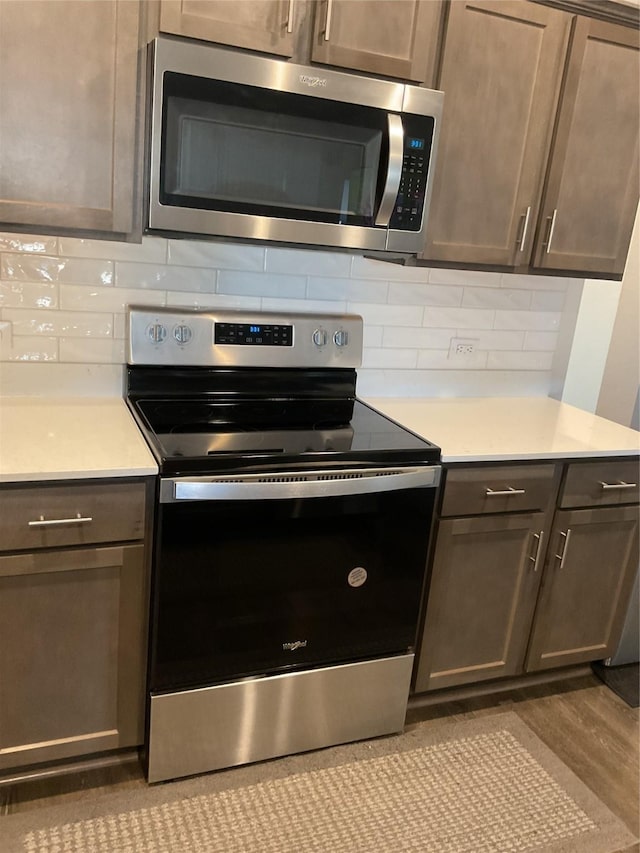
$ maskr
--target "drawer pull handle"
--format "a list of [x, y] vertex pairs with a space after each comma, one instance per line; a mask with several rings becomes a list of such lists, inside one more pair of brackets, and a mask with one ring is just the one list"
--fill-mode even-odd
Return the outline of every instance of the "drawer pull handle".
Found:
[[559, 569], [562, 569], [564, 565], [568, 549], [571, 533], [572, 532], [569, 527], [566, 532], [560, 531], [560, 536], [564, 538], [564, 542], [563, 547], [561, 553], [556, 553], [556, 558], [560, 560]]
[[534, 555], [528, 558], [533, 564], [533, 571], [537, 573], [539, 561], [542, 553], [542, 547], [544, 539], [544, 531], [542, 530], [538, 533], [532, 533], [533, 537], [536, 541], [536, 546]]
[[600, 480], [600, 484], [603, 490], [609, 490], [632, 489], [637, 487], [637, 483], [628, 483], [621, 480], [615, 483], [607, 483]]
[[46, 520], [42, 514], [38, 520], [31, 521], [27, 522], [29, 527], [47, 527], [71, 525], [88, 523], [93, 521], [92, 517], [83, 517], [79, 512], [76, 517]]
[[508, 487], [508, 489], [504, 490], [493, 490], [490, 488], [486, 488], [486, 496], [505, 496], [520, 495], [525, 494], [525, 489], [516, 489], [512, 487]]

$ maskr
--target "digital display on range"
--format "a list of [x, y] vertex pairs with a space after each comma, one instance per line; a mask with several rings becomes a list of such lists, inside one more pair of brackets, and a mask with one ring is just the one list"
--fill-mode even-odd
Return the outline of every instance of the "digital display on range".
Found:
[[293, 346], [293, 326], [286, 325], [229, 323], [215, 323], [214, 332], [214, 344], [222, 344], [260, 346]]

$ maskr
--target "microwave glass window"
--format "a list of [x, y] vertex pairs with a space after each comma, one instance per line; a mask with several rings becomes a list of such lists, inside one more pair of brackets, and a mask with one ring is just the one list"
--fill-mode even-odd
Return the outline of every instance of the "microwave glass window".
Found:
[[[227, 84], [208, 81], [193, 98], [193, 78], [189, 78], [190, 97], [179, 95], [181, 75], [165, 75], [177, 78], [173, 82], [176, 93], [165, 98], [162, 170], [162, 203], [241, 213], [258, 210], [265, 215], [347, 224], [365, 225], [373, 223], [381, 189], [380, 173], [386, 169], [386, 142], [378, 111], [289, 94], [281, 103], [287, 105], [287, 111], [276, 109], [280, 93], [244, 87], [242, 103], [227, 103], [232, 97]], [[234, 86], [236, 100], [238, 87]]]

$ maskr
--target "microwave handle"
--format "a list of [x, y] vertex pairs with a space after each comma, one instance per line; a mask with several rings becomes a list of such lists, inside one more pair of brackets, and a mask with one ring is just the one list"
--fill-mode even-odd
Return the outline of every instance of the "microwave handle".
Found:
[[387, 175], [379, 209], [375, 221], [375, 225], [388, 227], [394, 208], [399, 189], [402, 172], [404, 144], [404, 132], [401, 117], [396, 114], [388, 113], [388, 129], [389, 153]]

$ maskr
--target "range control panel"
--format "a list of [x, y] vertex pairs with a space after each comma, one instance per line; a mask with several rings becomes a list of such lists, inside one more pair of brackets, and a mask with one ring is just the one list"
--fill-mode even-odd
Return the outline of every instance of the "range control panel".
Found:
[[354, 368], [361, 366], [362, 354], [363, 320], [357, 315], [285, 313], [278, 314], [171, 308], [154, 308], [130, 306], [128, 310], [127, 363], [134, 365], [261, 367], [331, 367]]

